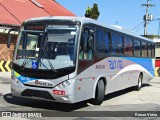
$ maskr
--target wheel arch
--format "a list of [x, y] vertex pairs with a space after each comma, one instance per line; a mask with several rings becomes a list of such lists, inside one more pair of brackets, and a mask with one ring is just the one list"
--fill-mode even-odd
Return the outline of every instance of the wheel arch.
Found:
[[97, 85], [99, 80], [103, 80], [105, 89], [105, 93], [106, 92], [107, 86], [107, 81], [106, 77], [99, 77], [96, 82], [95, 86], [94, 87], [93, 98], [95, 98], [95, 96]]

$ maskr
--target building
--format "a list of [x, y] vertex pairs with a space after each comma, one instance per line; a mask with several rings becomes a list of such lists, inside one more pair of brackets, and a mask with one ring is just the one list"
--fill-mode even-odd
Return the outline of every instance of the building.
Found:
[[155, 42], [155, 76], [160, 77], [160, 36], [156, 35], [147, 35], [143, 36], [151, 39]]
[[12, 54], [15, 42], [16, 42], [17, 34], [19, 33], [15, 32], [13, 33], [12, 40], [12, 44], [10, 49], [8, 49], [6, 45], [7, 43], [8, 32], [10, 28], [15, 27], [20, 27], [21, 24], [24, 20], [35, 17], [48, 16], [75, 16], [75, 14], [74, 14], [65, 8], [54, 0], [0, 0], [0, 12], [1, 10], [0, 17], [0, 72], [10, 71], [9, 67], [7, 66], [10, 66], [10, 62], [12, 57]]

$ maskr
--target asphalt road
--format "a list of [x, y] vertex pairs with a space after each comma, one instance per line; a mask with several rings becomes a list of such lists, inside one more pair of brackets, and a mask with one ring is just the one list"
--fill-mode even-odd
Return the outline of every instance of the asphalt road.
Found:
[[[38, 118], [32, 116], [29, 118], [23, 117], [25, 118], [17, 117], [16, 118], [16, 120], [29, 120], [27, 119], [34, 120], [40, 120], [44, 119], [47, 120], [54, 119], [58, 120], [62, 119], [69, 120], [89, 120], [106, 119], [117, 120], [121, 119], [125, 120], [132, 119], [130, 120], [142, 119], [146, 119], [150, 120], [151, 119], [156, 120], [160, 119], [160, 112], [156, 112], [160, 110], [160, 78], [155, 77], [149, 84], [144, 85], [141, 91], [134, 91], [134, 89], [133, 88], [129, 88], [121, 91], [110, 94], [105, 97], [105, 101], [99, 106], [95, 106], [91, 104], [87, 101], [74, 104], [67, 104], [57, 103], [39, 100], [33, 100], [15, 97], [13, 97], [10, 93], [10, 73], [0, 73], [0, 111], [10, 111], [15, 112], [22, 114], [20, 115], [25, 114], [25, 111], [38, 113], [36, 114], [40, 115], [44, 115], [48, 117]], [[8, 117], [0, 117], [0, 120], [8, 120]], [[15, 118], [9, 118], [10, 120], [15, 119]], [[137, 117], [137, 113], [140, 117]], [[49, 117], [49, 116], [55, 116], [53, 117]], [[147, 116], [149, 115], [150, 117]]]

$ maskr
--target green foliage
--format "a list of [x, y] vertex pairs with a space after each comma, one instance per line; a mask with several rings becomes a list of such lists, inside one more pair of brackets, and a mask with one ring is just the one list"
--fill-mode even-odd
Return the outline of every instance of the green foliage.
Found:
[[98, 9], [98, 5], [94, 3], [93, 6], [93, 8], [88, 7], [85, 14], [85, 17], [91, 18], [97, 20], [100, 14], [99, 10]]

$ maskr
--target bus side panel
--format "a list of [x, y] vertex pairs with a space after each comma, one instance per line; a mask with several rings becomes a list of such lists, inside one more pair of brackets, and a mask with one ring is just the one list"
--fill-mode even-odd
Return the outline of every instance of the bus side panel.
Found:
[[95, 71], [94, 66], [96, 65], [92, 65], [92, 66], [86, 69], [82, 72], [76, 77], [76, 86], [75, 95], [76, 93], [75, 97], [76, 95], [75, 100], [77, 102], [82, 101], [88, 99], [93, 98], [94, 88], [94, 86], [96, 82]]
[[153, 75], [152, 71], [154, 71], [153, 63], [151, 58], [134, 58], [128, 57], [124, 58], [120, 57], [109, 57], [107, 58], [102, 60], [98, 62], [83, 70], [76, 78], [76, 93], [75, 97], [76, 101], [80, 101], [92, 98], [96, 97], [95, 96], [95, 92], [97, 83], [99, 79], [103, 77], [104, 78], [107, 80], [106, 83], [106, 94], [121, 90], [126, 88], [134, 86], [138, 84], [138, 78], [140, 73], [142, 72], [143, 74], [143, 83], [147, 83], [151, 79]]
[[131, 61], [136, 64], [142, 67], [140, 69], [140, 67], [136, 69], [142, 70], [140, 71], [143, 72], [144, 77], [144, 81], [145, 81], [148, 82], [148, 80], [146, 81], [146, 79], [152, 80], [150, 79], [152, 79], [154, 75], [155, 63], [155, 59], [151, 58], [138, 58], [126, 57], [122, 57], [125, 59]]

